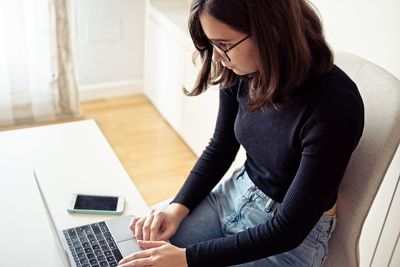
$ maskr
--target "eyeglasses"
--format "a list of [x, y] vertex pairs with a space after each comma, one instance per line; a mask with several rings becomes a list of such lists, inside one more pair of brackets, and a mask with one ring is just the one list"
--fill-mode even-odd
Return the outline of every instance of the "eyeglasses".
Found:
[[231, 60], [227, 54], [227, 53], [235, 47], [242, 43], [243, 42], [251, 36], [251, 34], [248, 35], [239, 41], [232, 45], [228, 47], [227, 46], [223, 47], [214, 43], [210, 40], [209, 41], [210, 43], [215, 49], [218, 53], [218, 54], [222, 56], [224, 60], [228, 61], [232, 61]]

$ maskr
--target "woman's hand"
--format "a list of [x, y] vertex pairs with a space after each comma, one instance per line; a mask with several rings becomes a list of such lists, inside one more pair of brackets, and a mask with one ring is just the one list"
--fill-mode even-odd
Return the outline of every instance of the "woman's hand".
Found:
[[119, 262], [119, 266], [124, 267], [142, 266], [163, 267], [187, 267], [186, 256], [184, 248], [179, 248], [167, 242], [163, 241], [144, 241], [138, 240], [138, 245], [146, 250], [134, 253], [126, 257]]
[[163, 240], [167, 240], [174, 235], [177, 229], [182, 221], [187, 215], [189, 211], [185, 206], [176, 203], [172, 203], [167, 209], [166, 211], [156, 211], [152, 210], [146, 217], [133, 217], [131, 221], [129, 226], [132, 231], [136, 236], [137, 240], [154, 241]]

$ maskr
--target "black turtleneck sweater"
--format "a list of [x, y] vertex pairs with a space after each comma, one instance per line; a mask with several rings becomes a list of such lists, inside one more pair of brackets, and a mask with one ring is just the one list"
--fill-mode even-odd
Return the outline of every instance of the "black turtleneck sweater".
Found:
[[257, 226], [231, 236], [203, 242], [187, 247], [186, 254], [189, 266], [226, 266], [255, 260], [288, 251], [298, 246], [306, 237], [320, 218], [323, 212], [332, 207], [336, 200], [338, 188], [352, 153], [361, 137], [364, 121], [363, 102], [356, 86], [344, 72], [334, 65], [332, 70], [322, 76], [310, 78], [299, 90], [277, 109], [271, 106], [255, 112], [248, 112], [246, 105], [249, 99], [247, 82], [243, 80], [231, 87], [220, 91], [219, 110], [214, 134], [209, 144], [198, 160], [185, 183], [173, 202], [182, 204], [192, 210], [202, 201], [223, 176], [234, 160], [240, 145], [244, 147], [247, 156], [245, 164], [246, 171], [255, 185], [267, 195], [281, 204], [274, 218]]

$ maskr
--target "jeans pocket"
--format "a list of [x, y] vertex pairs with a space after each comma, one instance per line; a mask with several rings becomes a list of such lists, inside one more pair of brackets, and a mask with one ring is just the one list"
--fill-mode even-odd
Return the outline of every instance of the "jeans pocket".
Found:
[[244, 222], [241, 214], [235, 211], [229, 216], [228, 216], [221, 221], [223, 234], [226, 236], [232, 235], [245, 230], [248, 228], [246, 224], [242, 223]]

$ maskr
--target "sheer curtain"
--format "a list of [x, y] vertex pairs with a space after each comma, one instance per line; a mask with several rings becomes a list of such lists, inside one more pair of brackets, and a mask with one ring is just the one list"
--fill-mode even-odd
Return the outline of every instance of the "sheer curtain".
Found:
[[28, 123], [36, 121], [51, 120], [66, 117], [73, 117], [80, 114], [76, 83], [74, 72], [72, 49], [70, 39], [68, 8], [68, 0], [0, 0], [0, 125]]

